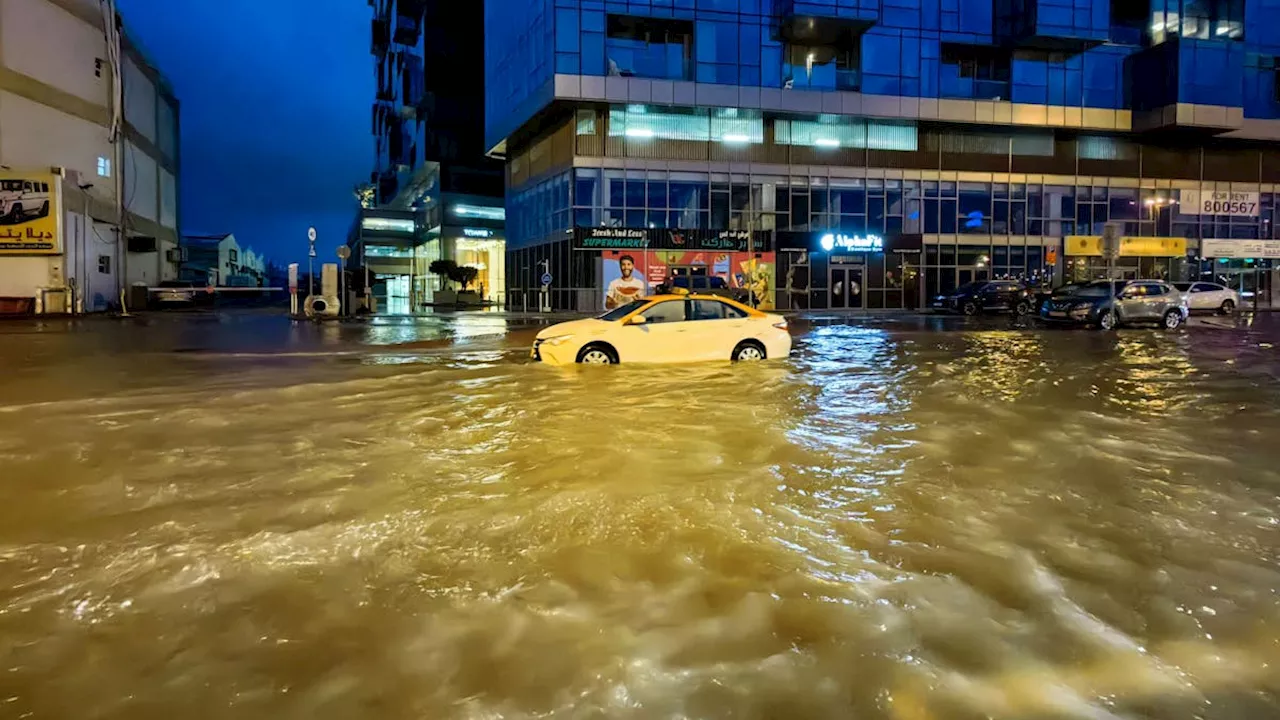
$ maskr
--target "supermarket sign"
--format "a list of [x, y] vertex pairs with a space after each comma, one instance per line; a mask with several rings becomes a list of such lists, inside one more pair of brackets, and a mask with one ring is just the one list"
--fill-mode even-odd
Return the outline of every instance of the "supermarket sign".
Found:
[[1181, 190], [1180, 197], [1179, 212], [1184, 215], [1212, 215], [1246, 217], [1257, 217], [1259, 213], [1259, 192]]

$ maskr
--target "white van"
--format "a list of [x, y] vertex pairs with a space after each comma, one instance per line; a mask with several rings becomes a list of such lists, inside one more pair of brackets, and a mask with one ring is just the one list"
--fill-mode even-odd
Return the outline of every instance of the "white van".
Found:
[[46, 217], [49, 212], [49, 186], [47, 182], [13, 179], [1, 179], [0, 184], [0, 214], [1, 222], [12, 224], [22, 222], [28, 219]]

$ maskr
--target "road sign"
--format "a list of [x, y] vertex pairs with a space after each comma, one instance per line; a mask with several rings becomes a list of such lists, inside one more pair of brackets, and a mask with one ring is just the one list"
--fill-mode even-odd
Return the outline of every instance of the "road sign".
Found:
[[315, 227], [310, 227], [307, 234], [308, 236], [308, 240], [313, 243], [317, 240], [317, 233]]
[[547, 286], [552, 283], [552, 276], [549, 272], [545, 272], [541, 277], [541, 281], [542, 285]]
[[345, 261], [350, 257], [350, 248], [344, 245], [338, 247], [337, 251], [337, 255], [339, 259]]
[[315, 248], [313, 244], [309, 249], [309, 258], [313, 258], [317, 257], [317, 253]]

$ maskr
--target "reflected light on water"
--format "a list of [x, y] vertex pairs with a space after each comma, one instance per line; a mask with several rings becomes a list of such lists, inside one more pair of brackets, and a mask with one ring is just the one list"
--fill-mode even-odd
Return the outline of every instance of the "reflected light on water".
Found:
[[[53, 361], [0, 384], [0, 652], [5, 717], [254, 718], [448, 717], [842, 717], [943, 718], [1276, 717], [1280, 575], [1275, 548], [1280, 482], [1272, 438], [1280, 429], [1280, 383], [1256, 336], [1232, 345], [1207, 334], [960, 331], [834, 326], [800, 335], [791, 360], [751, 365], [550, 368], [526, 362], [531, 330], [507, 335], [503, 317], [411, 320], [334, 328], [375, 346], [344, 356], [302, 350], [272, 361], [250, 354], [144, 355], [150, 373], [131, 385]], [[303, 348], [334, 341], [328, 330], [307, 327], [296, 341]]]

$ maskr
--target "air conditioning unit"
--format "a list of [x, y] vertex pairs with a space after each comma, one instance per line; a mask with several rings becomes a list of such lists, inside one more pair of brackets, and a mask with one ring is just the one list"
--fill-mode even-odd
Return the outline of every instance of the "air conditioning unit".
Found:
[[179, 247], [175, 248], [171, 248], [166, 251], [166, 258], [170, 263], [179, 264], [188, 260], [187, 252], [187, 248], [183, 247]]

